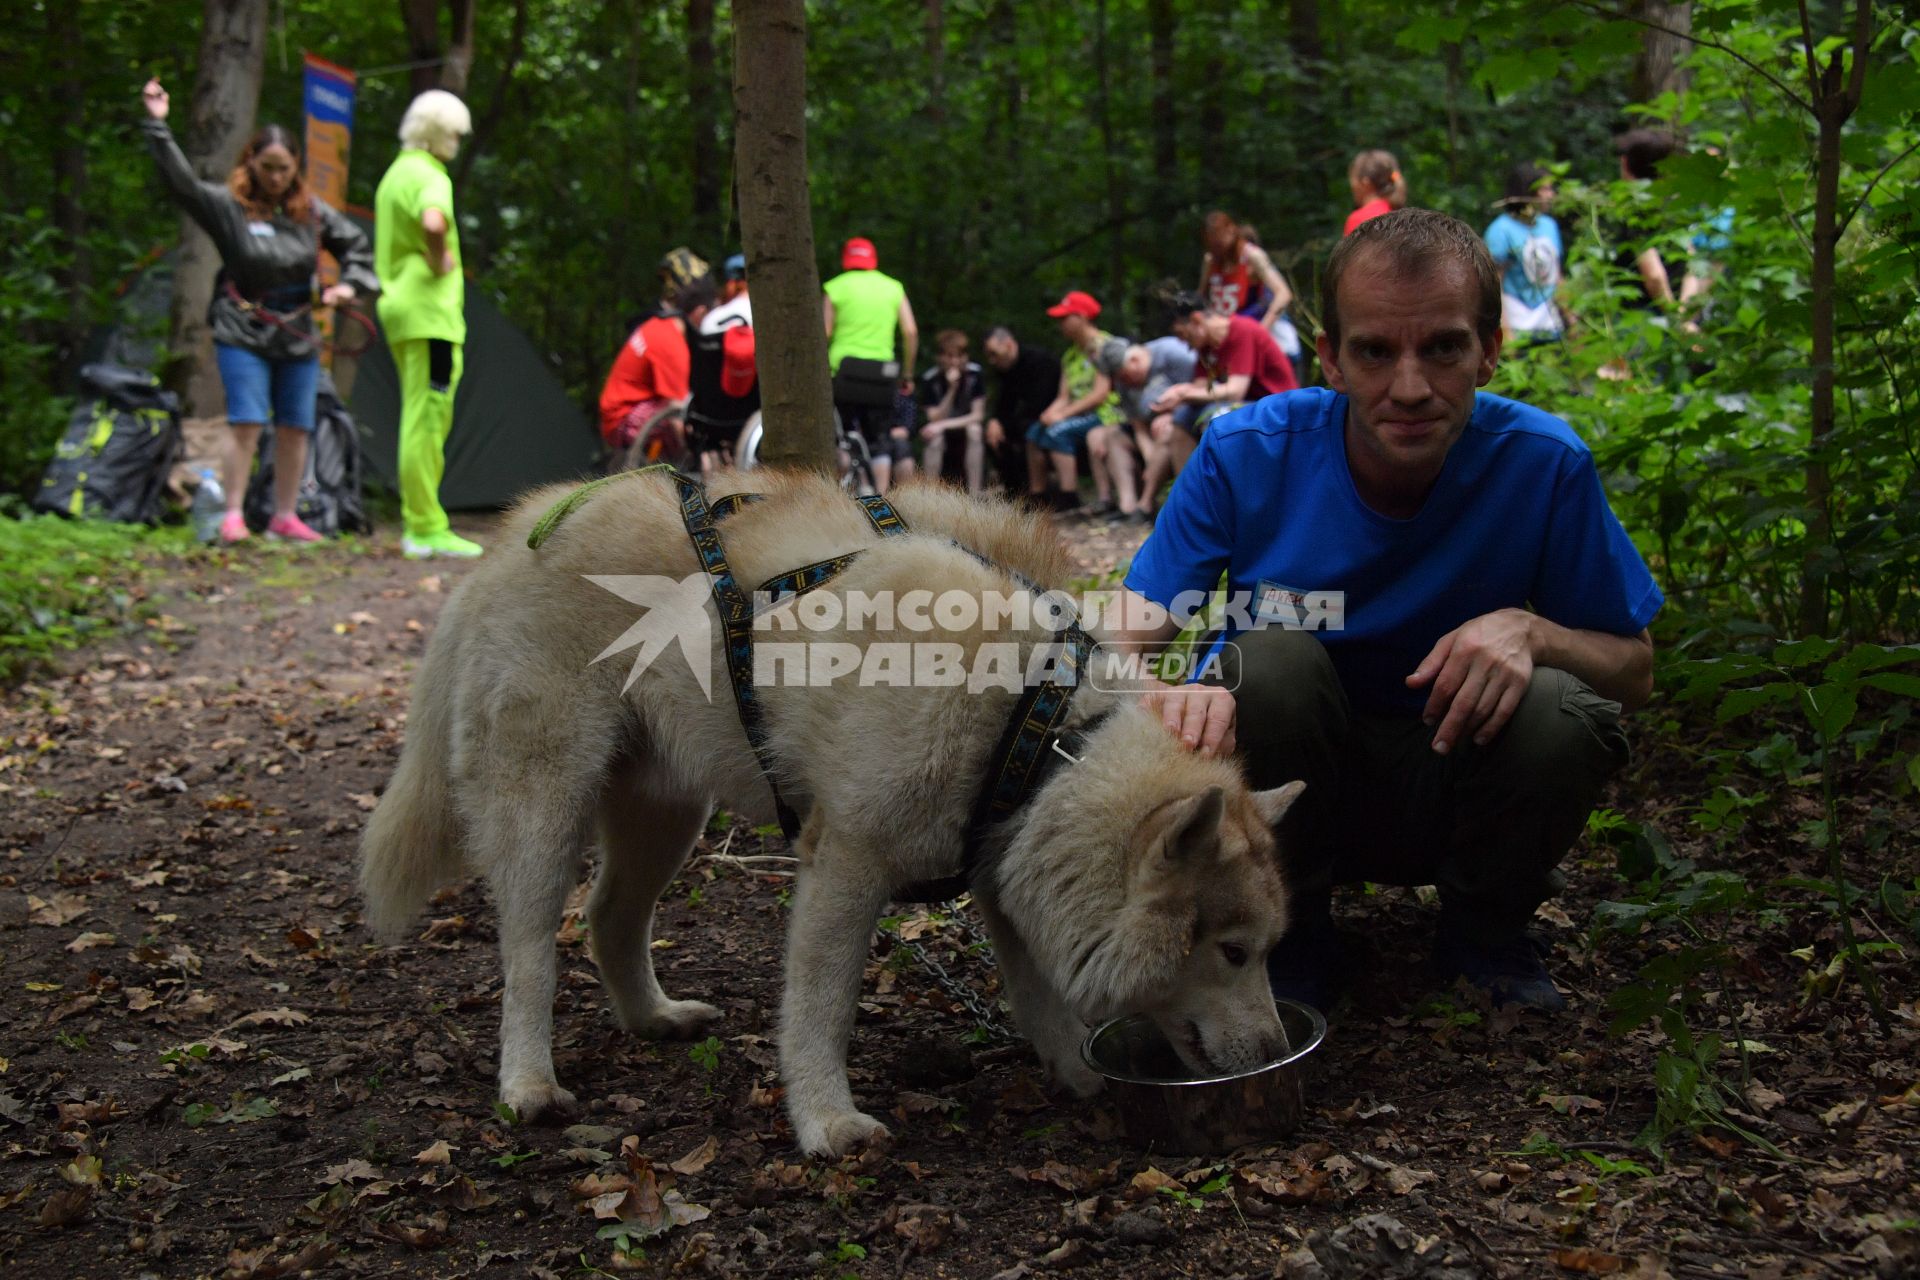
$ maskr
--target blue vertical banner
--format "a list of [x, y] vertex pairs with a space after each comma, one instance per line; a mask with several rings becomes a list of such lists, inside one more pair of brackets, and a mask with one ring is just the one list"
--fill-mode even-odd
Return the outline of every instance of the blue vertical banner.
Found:
[[[356, 87], [355, 72], [310, 54], [304, 54], [305, 182], [310, 192], [338, 210], [346, 208], [349, 155]], [[339, 280], [339, 266], [325, 250], [320, 253], [318, 286], [323, 289]], [[332, 311], [322, 309], [315, 316], [323, 338], [331, 340], [335, 326]], [[322, 360], [331, 365], [330, 348], [323, 348]]]

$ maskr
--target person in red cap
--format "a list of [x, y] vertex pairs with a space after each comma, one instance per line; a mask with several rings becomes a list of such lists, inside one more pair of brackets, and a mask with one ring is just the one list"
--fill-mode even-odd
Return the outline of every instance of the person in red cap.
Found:
[[[869, 239], [858, 237], [847, 240], [842, 255], [843, 272], [824, 284], [824, 320], [829, 343], [829, 359], [834, 378], [834, 404], [847, 430], [859, 432], [868, 441], [877, 491], [886, 493], [895, 477], [906, 479], [914, 470], [911, 436], [915, 415], [913, 372], [917, 355], [918, 328], [903, 284], [878, 270], [878, 251]], [[903, 358], [896, 359], [895, 334], [899, 336]]]
[[[1125, 418], [1112, 377], [1124, 360], [1128, 343], [1101, 330], [1094, 322], [1102, 307], [1090, 294], [1074, 289], [1046, 312], [1057, 321], [1069, 345], [1062, 357], [1060, 387], [1055, 399], [1028, 431], [1029, 493], [1035, 502], [1068, 512], [1080, 508], [1077, 481], [1077, 446], [1096, 428], [1118, 424]], [[1102, 510], [1110, 504], [1105, 470], [1094, 470]], [[1046, 489], [1049, 458], [1058, 487], [1050, 496]]]

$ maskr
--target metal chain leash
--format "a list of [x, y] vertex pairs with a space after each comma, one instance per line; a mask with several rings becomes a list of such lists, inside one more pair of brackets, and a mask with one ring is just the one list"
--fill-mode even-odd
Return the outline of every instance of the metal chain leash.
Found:
[[[1010, 1042], [1019, 1038], [1001, 1015], [998, 1000], [989, 1000], [981, 995], [977, 984], [953, 975], [929, 950], [917, 941], [903, 938], [895, 931], [888, 935], [893, 944], [901, 948], [934, 979], [935, 984], [967, 1010], [977, 1028], [991, 1041]], [[992, 963], [991, 942], [984, 930], [955, 902], [947, 902], [937, 908], [950, 919], [958, 922], [968, 941], [961, 951], [962, 956], [973, 951], [988, 968]]]

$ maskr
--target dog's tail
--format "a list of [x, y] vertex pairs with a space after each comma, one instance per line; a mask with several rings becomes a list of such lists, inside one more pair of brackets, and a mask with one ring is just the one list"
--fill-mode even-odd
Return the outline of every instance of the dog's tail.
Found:
[[360, 883], [368, 926], [387, 943], [401, 941], [414, 917], [436, 889], [460, 873], [464, 865], [457, 843], [449, 773], [456, 692], [458, 598], [445, 609], [423, 663], [409, 712], [406, 737], [400, 761], [365, 830], [361, 844]]

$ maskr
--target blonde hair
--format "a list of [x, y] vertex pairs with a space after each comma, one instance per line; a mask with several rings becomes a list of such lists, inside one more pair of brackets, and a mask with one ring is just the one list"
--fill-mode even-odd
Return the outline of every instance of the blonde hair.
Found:
[[1359, 152], [1350, 164], [1349, 179], [1365, 182], [1394, 209], [1405, 208], [1408, 198], [1408, 187], [1394, 156], [1389, 151], [1375, 149]]
[[457, 152], [462, 138], [473, 131], [470, 110], [459, 97], [445, 90], [433, 89], [420, 93], [407, 108], [399, 129], [399, 139], [404, 147], [427, 151], [443, 161], [450, 161]]

